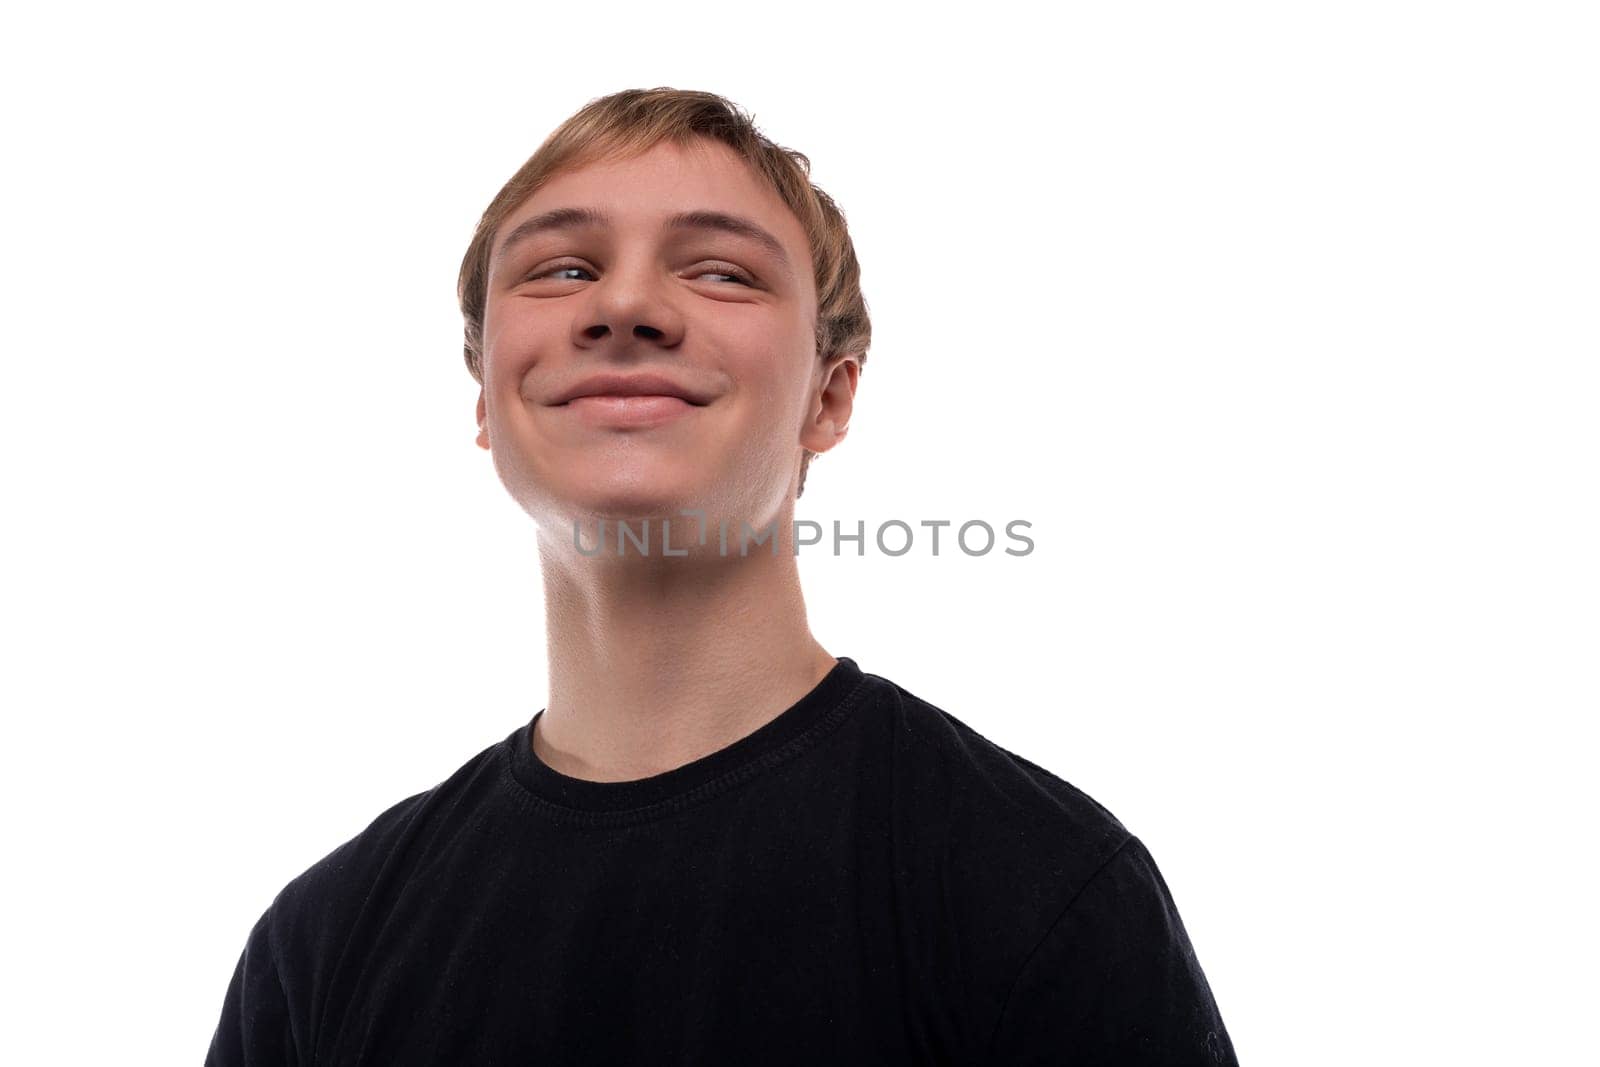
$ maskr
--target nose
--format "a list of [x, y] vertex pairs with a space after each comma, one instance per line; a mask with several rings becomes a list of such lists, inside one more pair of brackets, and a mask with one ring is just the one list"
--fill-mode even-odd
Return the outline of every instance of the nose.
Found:
[[681, 343], [684, 327], [682, 315], [673, 302], [669, 279], [649, 263], [616, 265], [588, 287], [587, 300], [574, 319], [574, 343], [581, 348], [593, 348], [610, 344], [627, 347], [629, 341], [638, 340], [653, 347], [672, 348]]

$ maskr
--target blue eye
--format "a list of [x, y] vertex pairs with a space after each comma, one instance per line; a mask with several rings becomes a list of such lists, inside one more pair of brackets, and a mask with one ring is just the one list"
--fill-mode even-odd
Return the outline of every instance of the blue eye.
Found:
[[[710, 270], [701, 272], [697, 277], [713, 276], [729, 279], [735, 283], [747, 286], [753, 286], [753, 282], [743, 274], [728, 266], [728, 269]], [[720, 263], [713, 266], [722, 267], [727, 266]]]
[[[575, 265], [559, 265], [529, 276], [529, 280], [535, 280], [547, 278], [562, 272], [576, 272], [589, 275], [587, 268]], [[559, 280], [583, 280], [574, 278], [556, 279]]]

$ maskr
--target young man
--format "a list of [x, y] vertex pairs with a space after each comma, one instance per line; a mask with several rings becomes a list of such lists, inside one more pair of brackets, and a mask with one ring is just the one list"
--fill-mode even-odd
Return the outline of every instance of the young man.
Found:
[[990, 743], [956, 718], [822, 647], [808, 629], [789, 525], [810, 459], [843, 440], [871, 331], [852, 245], [838, 208], [809, 182], [805, 158], [766, 141], [735, 106], [709, 93], [630, 90], [591, 103], [556, 131], [488, 206], [462, 266], [467, 365], [481, 385], [477, 434], [507, 488], [535, 521], [546, 590], [550, 699], [539, 713], [432, 789], [403, 801], [285, 887], [255, 927], [229, 987], [208, 1065], [981, 1063], [1206, 1064], [1235, 1062], [1231, 1043], [1166, 886], [1148, 852], [1107, 810], [1056, 776]]

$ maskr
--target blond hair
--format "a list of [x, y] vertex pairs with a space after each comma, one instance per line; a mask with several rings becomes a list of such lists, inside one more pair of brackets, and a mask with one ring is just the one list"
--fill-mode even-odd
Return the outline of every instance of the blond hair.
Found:
[[[665, 141], [688, 147], [697, 137], [727, 145], [778, 193], [805, 231], [813, 261], [818, 310], [815, 332], [816, 353], [823, 361], [842, 354], [854, 354], [863, 365], [871, 338], [870, 315], [860, 288], [859, 267], [843, 214], [831, 198], [810, 182], [810, 161], [804, 154], [775, 144], [757, 129], [751, 117], [727, 99], [711, 93], [660, 87], [628, 90], [593, 100], [561, 124], [498, 192], [481, 217], [462, 262], [458, 282], [458, 299], [464, 320], [464, 357], [470, 374], [482, 385], [483, 333], [490, 255], [499, 228], [514, 211], [557, 173], [601, 159], [642, 153]], [[799, 486], [803, 491], [806, 469], [815, 454], [807, 450], [802, 461]]]

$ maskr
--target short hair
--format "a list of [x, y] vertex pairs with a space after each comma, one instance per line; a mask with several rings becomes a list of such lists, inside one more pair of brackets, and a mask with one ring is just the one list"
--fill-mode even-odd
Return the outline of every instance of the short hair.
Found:
[[[827, 194], [810, 181], [810, 161], [803, 153], [774, 144], [755, 125], [752, 117], [726, 98], [708, 92], [660, 88], [626, 90], [591, 101], [555, 129], [494, 197], [479, 221], [460, 267], [457, 292], [464, 323], [464, 357], [470, 374], [482, 385], [483, 334], [490, 256], [498, 230], [511, 213], [558, 173], [603, 159], [635, 156], [667, 141], [686, 147], [701, 138], [728, 146], [777, 192], [806, 232], [814, 269], [818, 308], [814, 343], [820, 360], [851, 352], [864, 364], [871, 337], [870, 315], [860, 287], [860, 268], [842, 211]], [[806, 449], [800, 472], [800, 490], [813, 453]]]

